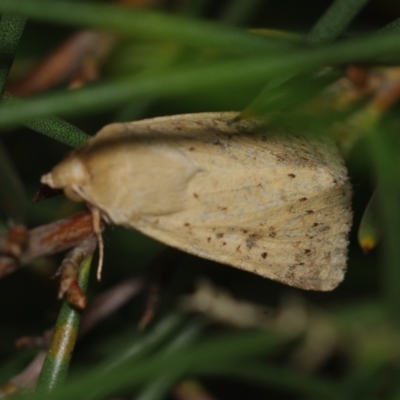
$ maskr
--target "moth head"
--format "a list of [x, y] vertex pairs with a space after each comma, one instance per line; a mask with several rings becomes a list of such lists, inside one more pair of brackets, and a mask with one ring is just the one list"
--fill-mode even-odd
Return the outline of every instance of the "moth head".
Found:
[[71, 200], [77, 202], [84, 201], [81, 188], [88, 180], [89, 173], [79, 158], [75, 157], [69, 157], [54, 167], [52, 171], [46, 174], [41, 177], [41, 183], [45, 184], [54, 189], [62, 189], [67, 197]]

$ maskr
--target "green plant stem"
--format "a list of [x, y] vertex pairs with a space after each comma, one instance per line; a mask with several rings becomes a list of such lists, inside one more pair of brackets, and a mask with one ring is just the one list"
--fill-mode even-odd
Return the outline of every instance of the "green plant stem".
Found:
[[9, 71], [13, 62], [20, 38], [23, 32], [26, 20], [25, 17], [3, 14], [0, 20], [0, 39], [1, 37], [0, 46], [0, 96], [4, 93], [4, 89]]
[[[179, 334], [179, 329], [186, 332], [185, 325], [186, 317], [178, 314], [173, 314], [167, 316], [158, 323], [152, 330], [141, 335], [137, 336], [132, 339], [131, 344], [128, 343], [124, 350], [110, 359], [103, 365], [98, 367], [91, 374], [99, 381], [106, 381], [111, 373], [116, 370], [121, 370], [128, 363], [131, 365], [139, 364], [142, 360], [146, 360], [145, 356], [151, 357], [150, 353], [156, 349], [163, 345], [177, 335], [179, 339], [183, 334]], [[87, 400], [95, 399], [102, 396], [102, 388], [94, 385], [92, 389], [86, 397]]]
[[[32, 130], [50, 137], [60, 142], [72, 147], [76, 147], [80, 145], [91, 137], [73, 125], [59, 118], [50, 116], [49, 117], [35, 118], [30, 120], [26, 120], [23, 125]], [[14, 104], [22, 101], [9, 93], [5, 93], [2, 98], [2, 103], [7, 104]]]
[[[367, 0], [335, 0], [332, 4], [321, 18], [317, 22], [305, 40], [310, 44], [320, 44], [333, 42], [347, 27], [359, 10], [363, 7]], [[283, 83], [291, 80], [297, 73], [292, 74], [282, 75], [279, 78], [273, 79], [266, 85], [262, 91], [245, 110], [243, 114], [256, 115], [265, 112], [269, 112], [278, 102], [275, 100], [282, 97], [277, 89], [281, 88]]]
[[256, 54], [274, 51], [278, 51], [293, 45], [291, 42], [269, 38], [265, 38], [230, 27], [170, 14], [144, 10], [136, 10], [102, 4], [90, 4], [74, 2], [74, 6], [67, 2], [48, 0], [0, 0], [0, 11], [19, 14], [31, 18], [79, 26], [115, 31], [138, 38], [154, 40], [170, 41], [195, 46], [217, 48], [227, 52], [250, 54]]
[[292, 51], [287, 54], [274, 57], [260, 57], [220, 62], [218, 64], [167, 71], [162, 75], [132, 77], [72, 91], [46, 95], [21, 101], [14, 105], [6, 105], [0, 108], [0, 126], [54, 114], [66, 116], [72, 114], [76, 115], [91, 110], [101, 111], [127, 102], [135, 99], [148, 98], [152, 96], [175, 96], [194, 93], [194, 91], [217, 88], [221, 90], [232, 87], [235, 82], [241, 85], [251, 85], [258, 84], [262, 86], [270, 79], [288, 74], [311, 70], [332, 63], [342, 63], [360, 61], [400, 51], [400, 34], [393, 32], [388, 32], [383, 34], [347, 40], [324, 47], [307, 49], [299, 51]]
[[307, 38], [307, 42], [311, 44], [320, 44], [332, 42], [341, 34], [342, 34], [357, 14], [366, 4], [370, 0], [335, 0], [328, 9], [317, 22], [312, 29]]
[[[51, 342], [41, 373], [37, 386], [37, 390], [41, 392], [46, 391], [52, 391], [64, 381], [66, 377], [76, 340], [81, 317], [81, 312], [69, 304], [67, 300], [64, 300], [61, 308], [53, 334]], [[89, 254], [81, 263], [78, 282], [82, 289], [86, 290], [88, 281], [91, 263], [93, 254]]]

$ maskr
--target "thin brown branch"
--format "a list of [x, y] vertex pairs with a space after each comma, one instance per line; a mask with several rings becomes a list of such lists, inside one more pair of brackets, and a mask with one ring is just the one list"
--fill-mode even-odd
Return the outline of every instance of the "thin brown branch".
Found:
[[89, 237], [93, 236], [93, 230], [92, 215], [87, 209], [72, 216], [59, 221], [35, 228], [29, 231], [29, 238], [25, 247], [18, 258], [10, 256], [7, 252], [0, 255], [0, 278], [16, 270], [20, 265], [24, 265], [29, 263], [38, 257], [47, 256], [66, 250], [77, 245]]
[[81, 263], [91, 254], [95, 251], [97, 243], [96, 237], [90, 237], [83, 241], [66, 255], [61, 265], [61, 281], [58, 296], [61, 300], [65, 295], [70, 304], [80, 309], [84, 309], [86, 307], [87, 301], [86, 295], [84, 291], [80, 286], [78, 282], [79, 271]]
[[96, 80], [99, 74], [98, 70], [101, 64], [112, 49], [116, 39], [115, 35], [105, 32], [87, 30], [83, 30], [74, 34], [70, 37], [30, 71], [27, 75], [20, 80], [9, 85], [7, 90], [11, 93], [21, 97], [43, 92], [63, 83], [71, 80], [75, 81], [75, 77], [79, 77], [81, 83]]
[[29, 234], [27, 228], [23, 225], [19, 224], [15, 224], [10, 227], [7, 233], [0, 237], [0, 254], [2, 254], [13, 259], [18, 260], [20, 259], [26, 247], [28, 242]]

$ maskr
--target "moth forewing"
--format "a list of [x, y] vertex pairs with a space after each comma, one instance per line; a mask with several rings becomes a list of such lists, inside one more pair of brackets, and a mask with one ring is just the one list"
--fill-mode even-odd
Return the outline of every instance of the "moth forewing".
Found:
[[[73, 154], [43, 180], [54, 187], [71, 187], [92, 206], [96, 207], [108, 221], [137, 229], [153, 238], [190, 253], [249, 271], [302, 289], [331, 290], [343, 279], [346, 263], [347, 239], [351, 218], [350, 201], [351, 191], [343, 161], [333, 143], [315, 137], [267, 134], [259, 121], [234, 121], [237, 113], [205, 113], [173, 116], [107, 126]], [[75, 164], [84, 165], [86, 172], [85, 178]], [[75, 179], [72, 171], [72, 165], [77, 170]]]

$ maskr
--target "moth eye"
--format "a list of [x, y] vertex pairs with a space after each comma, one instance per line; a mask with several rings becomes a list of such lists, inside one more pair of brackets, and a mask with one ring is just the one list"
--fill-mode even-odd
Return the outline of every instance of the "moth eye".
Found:
[[72, 201], [77, 202], [81, 202], [85, 200], [74, 190], [74, 189], [69, 186], [66, 186], [64, 189], [64, 193], [66, 197]]

